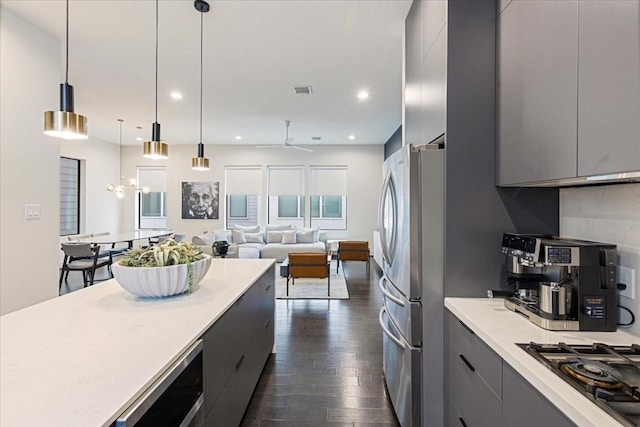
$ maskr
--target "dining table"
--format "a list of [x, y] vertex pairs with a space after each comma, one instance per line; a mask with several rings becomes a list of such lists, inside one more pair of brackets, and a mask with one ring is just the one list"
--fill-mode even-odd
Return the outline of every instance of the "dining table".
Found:
[[165, 229], [163, 230], [138, 230], [88, 237], [79, 240], [84, 242], [88, 242], [95, 245], [112, 245], [113, 248], [118, 243], [127, 243], [129, 249], [133, 247], [133, 242], [137, 240], [146, 240], [170, 236], [174, 231]]

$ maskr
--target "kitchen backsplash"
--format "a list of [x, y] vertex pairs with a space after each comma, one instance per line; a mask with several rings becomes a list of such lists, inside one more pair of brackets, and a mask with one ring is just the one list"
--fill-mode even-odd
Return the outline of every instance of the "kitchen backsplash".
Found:
[[[619, 265], [635, 269], [635, 299], [621, 298], [620, 304], [632, 310], [638, 320], [630, 327], [630, 331], [640, 335], [640, 183], [590, 187], [560, 189], [560, 234], [569, 237], [617, 244]], [[621, 320], [626, 321], [629, 317], [625, 315]]]

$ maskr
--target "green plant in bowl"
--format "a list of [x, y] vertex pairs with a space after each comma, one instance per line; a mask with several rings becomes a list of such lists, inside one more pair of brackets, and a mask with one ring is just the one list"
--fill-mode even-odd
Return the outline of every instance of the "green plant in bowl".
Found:
[[179, 243], [172, 239], [167, 239], [161, 243], [145, 248], [134, 248], [125, 252], [123, 258], [118, 261], [119, 265], [125, 267], [164, 267], [183, 264], [187, 265], [189, 293], [192, 293], [193, 283], [193, 267], [191, 263], [205, 259], [207, 256], [198, 249], [187, 242], [181, 242]]

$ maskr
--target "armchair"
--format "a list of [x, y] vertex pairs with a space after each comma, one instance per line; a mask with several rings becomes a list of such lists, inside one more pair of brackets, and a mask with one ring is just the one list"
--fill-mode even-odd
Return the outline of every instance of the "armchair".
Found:
[[340, 265], [340, 261], [366, 261], [366, 269], [367, 275], [369, 275], [370, 267], [370, 251], [367, 241], [340, 241], [338, 244], [338, 251], [336, 273], [337, 273]]

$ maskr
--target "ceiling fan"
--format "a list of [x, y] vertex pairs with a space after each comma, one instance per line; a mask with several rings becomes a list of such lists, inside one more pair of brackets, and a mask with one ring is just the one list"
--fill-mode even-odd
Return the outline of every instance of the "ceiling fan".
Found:
[[289, 138], [289, 128], [291, 121], [289, 120], [285, 120], [286, 131], [285, 138], [283, 143], [278, 145], [260, 145], [255, 148], [290, 148], [308, 152], [313, 152], [313, 150], [299, 146], [293, 145], [292, 144], [294, 140], [293, 138]]

